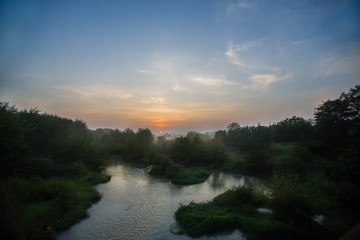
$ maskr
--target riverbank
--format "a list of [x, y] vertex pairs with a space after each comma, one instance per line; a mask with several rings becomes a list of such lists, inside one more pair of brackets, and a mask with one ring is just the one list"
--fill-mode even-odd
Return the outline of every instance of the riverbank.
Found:
[[[191, 185], [185, 185], [173, 184], [167, 177], [151, 175], [147, 173], [142, 166], [132, 164], [124, 162], [117, 165], [112, 165], [107, 168], [107, 173], [112, 176], [111, 181], [105, 184], [100, 184], [96, 188], [103, 197], [98, 203], [93, 205], [89, 210], [90, 216], [58, 236], [58, 240], [89, 239], [107, 239], [111, 240], [122, 239], [137, 239], [141, 240], [152, 239], [185, 240], [192, 240], [188, 235], [175, 235], [171, 233], [170, 228], [175, 222], [174, 215], [180, 204], [188, 204], [193, 201], [200, 202], [207, 201], [224, 192], [231, 187], [239, 184], [258, 184], [257, 189], [264, 189], [267, 183], [257, 178], [246, 177], [218, 171], [212, 172], [205, 182]], [[241, 239], [242, 233], [238, 231], [234, 231], [212, 237], [213, 240], [219, 239], [224, 240]]]
[[175, 184], [186, 185], [198, 184], [199, 183], [205, 182], [211, 173], [212, 172], [208, 169], [203, 167], [199, 168], [183, 168], [172, 175], [167, 174], [167, 171], [160, 168], [159, 167], [150, 165], [146, 167], [146, 171], [151, 175], [156, 175], [165, 176], [172, 180], [170, 181]]
[[279, 239], [337, 239], [342, 234], [335, 230], [331, 230], [325, 226], [311, 220], [301, 222], [281, 220], [274, 215], [270, 209], [268, 211], [270, 199], [264, 195], [253, 191], [251, 187], [245, 186], [239, 186], [230, 189], [224, 193], [219, 195], [209, 202], [201, 203], [197, 203], [193, 202], [188, 205], [182, 205], [175, 213], [175, 218], [178, 224], [181, 233], [194, 237], [216, 233], [227, 230], [238, 229], [246, 235], [247, 239], [281, 238]]

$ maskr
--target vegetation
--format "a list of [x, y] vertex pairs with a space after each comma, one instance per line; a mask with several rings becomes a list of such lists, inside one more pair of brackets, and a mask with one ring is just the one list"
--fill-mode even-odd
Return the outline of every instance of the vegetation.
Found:
[[206, 181], [206, 180], [210, 174], [210, 172], [208, 169], [204, 168], [199, 168], [201, 169], [193, 170], [184, 170], [175, 175], [175, 177], [171, 179], [173, 183], [178, 184], [187, 185], [199, 183]]
[[[100, 171], [104, 165], [107, 154], [119, 154], [125, 161], [142, 164], [152, 175], [164, 175], [177, 184], [193, 184], [205, 181], [213, 169], [220, 169], [238, 173], [245, 173], [266, 178], [272, 182], [269, 197], [256, 193], [249, 187], [240, 186], [232, 188], [207, 203], [192, 203], [187, 206], [181, 206], [174, 215], [182, 231], [194, 237], [227, 229], [240, 228], [249, 239], [269, 238], [292, 239], [312, 239], [337, 238], [355, 224], [356, 220], [349, 218], [345, 221], [337, 221], [338, 217], [349, 211], [359, 212], [360, 190], [360, 86], [356, 86], [347, 93], [342, 93], [338, 99], [325, 101], [315, 108], [315, 121], [294, 116], [269, 126], [241, 126], [237, 123], [230, 123], [225, 130], [216, 131], [214, 138], [193, 131], [169, 141], [163, 136], [157, 137], [157, 142], [149, 129], [141, 128], [137, 130], [99, 129], [91, 132], [82, 120], [72, 120], [54, 115], [42, 114], [36, 109], [19, 111], [5, 102], [0, 104], [0, 206], [3, 213], [0, 219], [1, 234], [4, 239], [54, 239], [56, 232], [68, 227], [86, 215], [86, 208], [101, 198], [91, 185], [111, 180]], [[312, 220], [318, 214], [326, 217], [323, 225]], [[268, 208], [271, 212], [261, 213], [257, 208]]]
[[0, 205], [2, 213], [0, 220], [0, 231], [2, 239], [56, 239], [56, 232], [67, 228], [87, 216], [87, 208], [94, 202], [100, 200], [100, 195], [91, 185], [109, 181], [110, 177], [102, 173], [99, 167], [104, 165], [105, 153], [94, 143], [91, 131], [87, 129], [86, 124], [79, 120], [72, 120], [48, 114], [41, 114], [36, 109], [20, 111], [6, 103], [0, 103], [0, 110], [0, 179]]
[[[342, 93], [338, 99], [325, 101], [315, 109], [315, 122], [298, 117], [288, 118], [268, 127], [259, 126], [255, 127], [242, 127], [237, 123], [232, 123], [228, 125], [227, 131], [221, 130], [215, 134], [215, 139], [223, 142], [232, 153], [220, 168], [234, 172], [246, 172], [256, 175], [260, 175], [270, 179], [272, 183], [269, 196], [260, 196], [244, 186], [231, 189], [206, 203], [192, 203], [187, 206], [181, 206], [175, 214], [175, 218], [183, 232], [191, 236], [195, 237], [227, 229], [240, 228], [249, 239], [274, 238], [287, 239], [337, 239], [355, 224], [357, 219], [349, 219], [340, 223], [337, 219], [339, 215], [344, 216], [348, 211], [359, 212], [360, 190], [359, 180], [360, 164], [360, 138], [359, 134], [360, 120], [360, 86], [356, 86], [347, 93]], [[316, 215], [326, 216], [324, 223], [320, 224], [313, 220]], [[259, 213], [256, 209], [260, 207], [268, 208], [272, 212], [264, 213]]]
[[153, 175], [163, 175], [171, 179], [173, 183], [185, 185], [199, 183], [204, 181], [209, 177], [211, 167], [217, 167], [222, 165], [227, 159], [227, 154], [225, 145], [220, 141], [216, 140], [212, 140], [197, 132], [190, 132], [184, 137], [179, 137], [172, 141], [166, 141], [163, 137], [159, 137], [157, 144], [153, 143], [154, 138], [149, 129], [140, 129], [135, 133], [130, 129], [125, 129], [124, 131], [107, 129], [97, 129], [94, 133], [96, 142], [110, 153], [120, 154], [125, 161], [136, 163], [140, 163], [148, 167], [148, 172]]
[[[181, 230], [192, 237], [198, 237], [205, 234], [209, 234], [229, 229], [239, 228], [245, 234], [248, 239], [312, 239], [337, 239], [339, 236], [339, 232], [327, 228], [313, 221], [301, 221], [298, 216], [292, 215], [283, 219], [279, 218], [278, 212], [266, 211], [262, 212], [257, 209], [271, 206], [275, 210], [275, 206], [285, 210], [283, 213], [294, 212], [293, 208], [283, 208], [282, 203], [276, 202], [285, 198], [284, 202], [286, 206], [290, 207], [291, 199], [286, 198], [289, 196], [280, 196], [276, 195], [274, 198], [270, 198], [253, 191], [251, 187], [243, 186], [238, 186], [230, 189], [224, 193], [214, 198], [211, 202], [203, 203], [191, 203], [186, 206], [180, 206], [175, 214], [175, 218], [179, 225]], [[301, 199], [292, 199], [298, 203], [294, 208], [300, 206], [302, 210], [307, 209], [308, 200], [302, 205]], [[280, 188], [284, 187], [281, 181], [276, 180], [273, 188]], [[302, 196], [300, 192], [296, 196]], [[289, 195], [293, 197], [291, 193]]]

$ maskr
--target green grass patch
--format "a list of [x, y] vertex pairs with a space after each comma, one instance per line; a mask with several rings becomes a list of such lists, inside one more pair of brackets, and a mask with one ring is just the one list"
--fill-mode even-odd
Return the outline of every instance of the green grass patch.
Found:
[[171, 180], [173, 183], [177, 184], [188, 185], [200, 183], [206, 181], [210, 174], [211, 173], [210, 170], [209, 170], [205, 168], [199, 168], [201, 169], [193, 170], [183, 170], [177, 173]]
[[166, 171], [164, 168], [159, 165], [154, 165], [150, 168], [152, 169], [148, 171], [149, 174], [154, 175], [165, 175]]
[[[24, 208], [26, 225], [32, 233], [35, 237], [43, 231], [53, 229], [56, 231], [67, 229], [72, 225], [84, 218], [88, 216], [87, 209], [95, 202], [100, 200], [101, 196], [90, 183], [82, 180], [76, 179], [52, 178], [53, 179], [42, 180], [38, 179], [34, 181], [28, 181], [27, 184], [37, 184], [32, 188], [35, 189], [37, 194], [39, 194], [37, 198], [26, 203]], [[99, 177], [99, 181], [104, 179]]]
[[[0, 192], [3, 197], [0, 201], [2, 205], [8, 209], [7, 213], [9, 233], [20, 236], [28, 236], [29, 239], [56, 239], [56, 232], [66, 229], [88, 216], [87, 209], [95, 202], [100, 200], [101, 196], [93, 186], [94, 184], [111, 180], [109, 176], [96, 172], [86, 171], [86, 174], [75, 177], [74, 175], [66, 177], [57, 177], [45, 179], [36, 177], [25, 179], [14, 178], [1, 182]], [[11, 238], [11, 234], [7, 237]]]
[[180, 206], [175, 213], [175, 218], [178, 224], [180, 231], [192, 237], [197, 237], [231, 229], [238, 229], [244, 233], [248, 239], [336, 239], [338, 235], [333, 236], [331, 231], [328, 231], [325, 227], [313, 222], [309, 222], [299, 225], [292, 222], [284, 222], [279, 220], [271, 213], [259, 213], [258, 208], [263, 207], [267, 207], [269, 203], [269, 198], [258, 193], [253, 192], [251, 187], [244, 186], [234, 187], [214, 198], [211, 202], [201, 203], [191, 203], [185, 206]]

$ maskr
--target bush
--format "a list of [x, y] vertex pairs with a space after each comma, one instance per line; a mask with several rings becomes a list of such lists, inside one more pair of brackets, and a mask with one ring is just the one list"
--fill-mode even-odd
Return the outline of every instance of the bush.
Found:
[[176, 184], [180, 184], [187, 185], [200, 183], [206, 181], [210, 173], [211, 172], [207, 169], [205, 168], [201, 168], [197, 170], [183, 170], [179, 171], [177, 175], [173, 178], [172, 177], [172, 182]]
[[213, 202], [217, 205], [222, 206], [228, 206], [235, 207], [244, 204], [253, 202], [253, 191], [252, 187], [246, 186], [236, 186], [238, 187], [233, 187], [224, 193], [214, 198]]
[[245, 155], [244, 167], [249, 170], [251, 171], [262, 172], [271, 172], [271, 168], [269, 160], [270, 156], [270, 155], [267, 150], [256, 148], [248, 151]]
[[280, 157], [280, 162], [284, 170], [298, 174], [302, 174], [303, 175], [306, 171], [311, 170], [312, 165], [315, 161], [315, 158], [310, 151], [308, 146], [304, 143], [293, 143], [288, 146], [288, 147]]
[[308, 184], [303, 182], [298, 176], [289, 174], [275, 174], [272, 179], [273, 183], [271, 186], [271, 195], [270, 204], [275, 216], [282, 220], [291, 220], [297, 222], [301, 222], [312, 217], [315, 213], [313, 208], [312, 195], [313, 188]]

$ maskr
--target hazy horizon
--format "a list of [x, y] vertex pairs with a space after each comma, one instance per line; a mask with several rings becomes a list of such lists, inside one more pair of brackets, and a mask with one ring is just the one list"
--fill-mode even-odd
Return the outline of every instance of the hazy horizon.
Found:
[[359, 84], [360, 76], [360, 26], [360, 1], [222, 1], [218, 0], [206, 1], [15, 1], [0, 2], [0, 101], [5, 101], [21, 109], [37, 108], [44, 112], [85, 121], [90, 129], [103, 128], [133, 129], [149, 127], [153, 132], [182, 133], [189, 131], [208, 132], [226, 128], [227, 124], [237, 121], [241, 126], [262, 124], [266, 126], [292, 116], [300, 116], [306, 119], [313, 118], [314, 108], [323, 101], [337, 98], [341, 93]]

